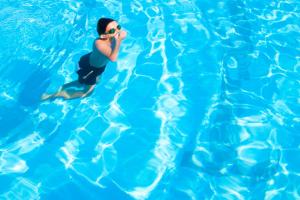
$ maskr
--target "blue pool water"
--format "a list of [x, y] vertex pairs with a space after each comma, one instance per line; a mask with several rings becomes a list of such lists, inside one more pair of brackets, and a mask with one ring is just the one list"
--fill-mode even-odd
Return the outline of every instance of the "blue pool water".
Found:
[[[245, 199], [265, 200], [284, 199], [300, 199], [300, 46], [300, 2], [296, 0], [189, 0], [147, 0], [143, 1], [91, 0], [63, 0], [59, 1], [39, 0], [10, 1], [0, 0], [0, 60], [0, 199], [90, 199], [113, 200], [142, 199], [160, 200]], [[97, 20], [102, 16], [116, 18], [129, 34], [121, 47], [118, 62], [109, 64], [94, 92], [90, 97], [66, 101], [61, 99], [43, 102], [39, 100], [42, 93], [56, 91], [60, 86], [77, 78], [76, 70], [79, 58], [91, 50], [93, 40], [97, 37], [95, 28]]]

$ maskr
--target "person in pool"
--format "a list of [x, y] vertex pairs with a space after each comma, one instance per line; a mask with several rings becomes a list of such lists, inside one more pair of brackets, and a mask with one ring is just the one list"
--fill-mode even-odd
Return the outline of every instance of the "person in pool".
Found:
[[[51, 99], [61, 97], [65, 99], [72, 99], [81, 97], [85, 97], [91, 94], [94, 89], [96, 84], [99, 80], [99, 76], [104, 72], [106, 66], [109, 61], [116, 62], [118, 55], [120, 46], [123, 39], [126, 38], [127, 33], [125, 31], [121, 30], [121, 26], [115, 20], [108, 18], [99, 18], [97, 25], [97, 30], [99, 37], [94, 41], [93, 46], [93, 51], [81, 57], [79, 61], [78, 80], [65, 84], [56, 92], [52, 94], [43, 94], [41, 98], [43, 100]], [[78, 89], [70, 89], [74, 87]], [[78, 88], [82, 88], [79, 91]]]

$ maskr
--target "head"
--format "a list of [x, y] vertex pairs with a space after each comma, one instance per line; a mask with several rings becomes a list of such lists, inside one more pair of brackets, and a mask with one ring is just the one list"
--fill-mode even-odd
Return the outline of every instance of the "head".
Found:
[[98, 21], [97, 27], [97, 31], [100, 37], [103, 36], [107, 36], [112, 37], [116, 34], [118, 29], [120, 29], [117, 22], [114, 20], [110, 18], [100, 18]]

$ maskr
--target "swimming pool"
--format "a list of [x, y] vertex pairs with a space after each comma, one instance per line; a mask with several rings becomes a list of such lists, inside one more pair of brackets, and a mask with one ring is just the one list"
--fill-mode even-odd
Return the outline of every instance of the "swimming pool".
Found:
[[[299, 79], [300, 75], [299, 32], [300, 3], [296, 0], [277, 1], [249, 0], [218, 1], [202, 0], [150, 0], [144, 1], [90, 0], [78, 1], [72, 0], [52, 1], [27, 0], [23, 1], [1, 1], [0, 10], [1, 57], [0, 73], [0, 199], [102, 199], [106, 200], [147, 199], [300, 199], [300, 158], [299, 154], [300, 134], [300, 95]], [[67, 101], [60, 99], [40, 103], [40, 95], [45, 92], [54, 92], [63, 84], [76, 79], [77, 62], [82, 55], [89, 52], [96, 34], [95, 26], [98, 19], [103, 16], [116, 18], [129, 34], [122, 44], [118, 62], [110, 63], [91, 97]]]

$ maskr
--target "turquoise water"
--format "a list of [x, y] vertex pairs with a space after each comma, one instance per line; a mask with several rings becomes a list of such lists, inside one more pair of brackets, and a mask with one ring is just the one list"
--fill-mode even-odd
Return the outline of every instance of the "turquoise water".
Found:
[[[275, 1], [241, 0], [222, 1], [202, 0], [149, 0], [145, 1], [89, 0], [82, 1], [68, 0], [55, 1], [43, 0], [8, 1], [0, 0], [0, 45], [1, 49], [0, 82], [0, 199], [93, 199], [110, 200], [143, 199], [197, 200], [208, 199], [300, 199], [300, 80], [300, 11], [300, 2], [296, 0]], [[76, 69], [79, 58], [91, 50], [93, 40], [97, 37], [95, 28], [97, 19], [104, 16], [115, 18], [129, 34], [122, 44], [118, 62], [109, 64], [94, 92], [90, 97], [67, 101], [60, 99], [43, 102], [38, 101], [42, 93], [55, 91], [63, 84], [77, 79]]]

